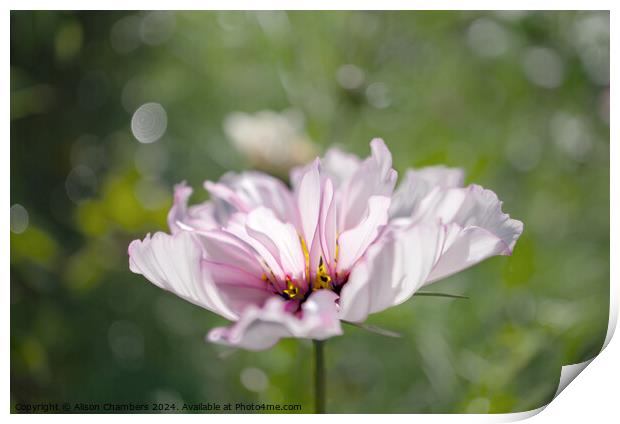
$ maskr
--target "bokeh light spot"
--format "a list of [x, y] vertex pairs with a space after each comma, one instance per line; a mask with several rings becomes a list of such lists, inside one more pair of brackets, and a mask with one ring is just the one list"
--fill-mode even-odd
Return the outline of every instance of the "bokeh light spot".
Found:
[[343, 88], [351, 90], [359, 88], [364, 82], [365, 76], [364, 71], [360, 68], [352, 64], [345, 64], [340, 67], [337, 71], [336, 76], [337, 81]]
[[168, 11], [154, 11], [146, 14], [141, 23], [140, 30], [140, 37], [144, 43], [153, 46], [162, 44], [168, 40], [173, 35], [176, 23], [175, 22], [174, 12]]
[[392, 102], [390, 94], [389, 89], [385, 83], [380, 82], [376, 82], [368, 86], [366, 90], [366, 96], [370, 104], [375, 107], [380, 109], [384, 109], [390, 106]]
[[167, 115], [165, 109], [158, 103], [146, 103], [141, 106], [135, 111], [131, 121], [131, 127], [132, 133], [137, 140], [142, 143], [152, 143], [160, 139], [164, 134], [167, 128]]
[[545, 47], [531, 47], [525, 53], [523, 59], [523, 69], [529, 81], [538, 86], [550, 89], [559, 87], [563, 82], [565, 73], [563, 60], [557, 52], [552, 49]]
[[13, 204], [10, 209], [10, 227], [12, 232], [16, 234], [20, 234], [24, 232], [27, 228], [29, 223], [29, 215], [26, 209], [22, 205], [18, 204]]
[[114, 51], [120, 54], [126, 54], [130, 53], [139, 47], [141, 43], [139, 32], [142, 20], [138, 16], [130, 15], [119, 19], [112, 27], [110, 33], [110, 43]]
[[550, 124], [550, 132], [554, 143], [558, 149], [576, 161], [580, 161], [584, 159], [590, 151], [592, 147], [592, 136], [589, 127], [582, 117], [563, 112], [558, 112], [552, 118]]
[[501, 55], [507, 51], [508, 45], [508, 38], [505, 29], [493, 20], [486, 18], [480, 18], [472, 23], [467, 32], [467, 42], [472, 51], [476, 54], [482, 57], [496, 57]]
[[247, 389], [254, 392], [262, 392], [266, 390], [269, 385], [269, 381], [267, 375], [260, 369], [252, 367], [248, 367], [243, 369], [241, 373], [240, 378], [242, 385]]
[[59, 29], [55, 36], [54, 43], [56, 57], [61, 61], [68, 61], [75, 57], [79, 52], [82, 46], [83, 38], [83, 34], [82, 27], [78, 21], [70, 21]]

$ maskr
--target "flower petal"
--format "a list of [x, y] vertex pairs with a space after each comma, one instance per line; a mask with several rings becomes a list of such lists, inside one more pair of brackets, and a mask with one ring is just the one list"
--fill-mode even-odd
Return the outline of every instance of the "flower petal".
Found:
[[271, 209], [281, 221], [298, 224], [296, 202], [291, 192], [283, 182], [276, 178], [260, 172], [245, 172], [240, 174], [232, 173], [227, 173], [216, 184], [207, 180], [204, 184], [205, 188], [209, 191], [221, 215], [221, 221], [225, 223], [233, 212], [249, 212], [255, 208], [261, 206]]
[[358, 225], [342, 233], [338, 238], [339, 250], [339, 254], [337, 266], [338, 274], [348, 271], [363, 254], [370, 245], [377, 237], [381, 228], [388, 222], [388, 211], [390, 204], [390, 198], [385, 196], [372, 196], [368, 201], [367, 214]]
[[471, 266], [491, 256], [498, 255], [510, 255], [516, 242], [523, 230], [523, 223], [517, 220], [512, 219], [501, 210], [502, 202], [497, 198], [496, 194], [477, 185], [472, 185], [466, 188], [455, 188], [444, 190], [435, 190], [421, 202], [420, 209], [413, 217], [418, 222], [440, 222], [448, 225], [448, 236], [442, 251], [442, 255], [429, 277], [427, 284], [446, 277]]
[[219, 227], [219, 224], [214, 215], [214, 205], [210, 202], [205, 202], [201, 204], [192, 206], [188, 208], [187, 203], [193, 191], [191, 187], [187, 186], [185, 182], [183, 182], [174, 186], [174, 201], [167, 218], [169, 227], [172, 234], [176, 233], [183, 230], [188, 231], [201, 231]]
[[438, 257], [445, 237], [444, 227], [436, 224], [422, 225], [412, 225], [391, 230], [381, 236], [381, 240], [369, 247], [365, 256], [354, 267], [340, 294], [340, 319], [353, 322], [363, 322], [369, 314], [378, 312], [406, 301], [423, 285]]
[[335, 188], [337, 188], [344, 182], [350, 179], [357, 170], [362, 162], [356, 155], [344, 152], [337, 148], [331, 148], [326, 153], [321, 162], [322, 164], [322, 170], [332, 181]]
[[299, 237], [295, 228], [291, 223], [284, 223], [277, 219], [270, 209], [262, 207], [258, 207], [247, 215], [246, 226], [247, 233], [253, 238], [262, 244], [278, 262], [284, 272], [294, 280], [298, 282], [305, 281], [305, 257]]
[[418, 169], [411, 169], [407, 170], [404, 180], [399, 184], [392, 197], [392, 203], [390, 207], [390, 217], [395, 218], [409, 216], [417, 209], [421, 201], [436, 187], [441, 187], [445, 188], [454, 187], [461, 187], [464, 179], [464, 171], [459, 168], [450, 168], [443, 166], [432, 166]]
[[319, 172], [319, 161], [317, 158], [308, 169], [301, 175], [298, 187], [295, 192], [300, 218], [301, 227], [301, 231], [306, 243], [309, 248], [312, 246], [317, 227], [319, 220], [319, 216], [321, 205], [321, 197], [322, 193], [321, 186], [321, 178]]
[[222, 298], [231, 309], [240, 316], [241, 316], [248, 307], [262, 307], [268, 299], [269, 299], [275, 295], [273, 293], [259, 288], [246, 286], [248, 285], [239, 286], [232, 284], [217, 284], [218, 290]]
[[250, 306], [245, 311], [238, 322], [229, 327], [221, 327], [211, 330], [208, 335], [207, 340], [216, 343], [253, 350], [262, 350], [274, 346], [281, 338], [290, 337], [324, 340], [330, 337], [342, 334], [336, 303], [337, 295], [329, 290], [321, 290], [314, 293], [303, 303], [301, 317], [287, 311], [287, 302], [276, 296], [270, 298], [262, 308]]
[[[335, 275], [335, 270], [336, 266], [335, 262], [337, 245], [337, 211], [336, 200], [334, 196], [334, 191], [331, 179], [327, 178], [324, 184], [323, 194], [322, 192], [321, 210], [319, 222], [319, 238], [323, 260], [333, 278]], [[311, 257], [313, 269], [316, 267], [316, 259]]]
[[266, 240], [267, 247], [260, 239], [258, 239], [249, 233], [247, 224], [248, 214], [242, 213], [234, 213], [231, 216], [224, 230], [232, 234], [253, 248], [257, 253], [260, 259], [267, 269], [267, 272], [274, 275], [276, 283], [280, 284], [279, 288], [282, 289], [286, 288], [282, 282], [285, 280], [286, 274], [280, 262], [277, 249], [273, 247], [273, 242]]
[[265, 271], [260, 261], [260, 256], [253, 247], [233, 234], [223, 230], [213, 230], [201, 234], [201, 239], [204, 251], [203, 267], [211, 276], [222, 298], [239, 317], [249, 305], [262, 307], [267, 299], [273, 296], [275, 288], [270, 285], [271, 283], [262, 278]]
[[372, 155], [363, 162], [352, 176], [340, 187], [339, 192], [341, 199], [339, 206], [339, 216], [338, 223], [339, 231], [343, 232], [359, 224], [363, 218], [371, 196], [391, 196], [397, 177], [397, 173], [392, 167], [392, 156], [382, 139], [372, 139], [371, 144]]
[[[338, 148], [330, 148], [320, 160], [321, 164], [321, 175], [326, 176], [332, 180], [334, 188], [338, 188], [341, 184], [351, 178], [357, 170], [362, 162], [356, 155], [345, 152]], [[292, 187], [296, 190], [297, 189], [302, 177], [312, 165], [312, 164], [292, 168], [289, 175]]]
[[212, 230], [201, 234], [200, 239], [203, 244], [205, 259], [215, 262], [238, 267], [246, 272], [260, 277], [263, 271], [263, 269], [258, 259], [258, 255], [254, 249], [248, 244], [233, 234], [223, 230]]
[[172, 236], [158, 231], [152, 237], [148, 234], [144, 240], [135, 240], [130, 244], [128, 249], [130, 270], [135, 273], [144, 275], [151, 282], [161, 288], [169, 291], [188, 301], [232, 320], [236, 319], [236, 315], [224, 302], [220, 296], [215, 285], [208, 275], [203, 270], [201, 264], [202, 249], [195, 236], [187, 232], [180, 232]]

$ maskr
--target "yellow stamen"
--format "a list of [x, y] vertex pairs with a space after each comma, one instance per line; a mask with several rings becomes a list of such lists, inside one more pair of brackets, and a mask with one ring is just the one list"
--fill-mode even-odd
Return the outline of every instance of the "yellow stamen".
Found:
[[305, 271], [306, 279], [310, 280], [309, 279], [309, 273], [310, 263], [309, 252], [307, 246], [303, 237], [299, 236], [301, 245], [305, 260]]
[[331, 278], [323, 261], [321, 256], [317, 273], [313, 287], [313, 290], [325, 289], [331, 287]]
[[290, 278], [287, 278], [286, 282], [287, 284], [287, 288], [283, 291], [290, 299], [294, 299], [298, 297], [300, 293], [299, 288], [293, 282]]
[[338, 262], [339, 252], [339, 244], [338, 240], [339, 234], [337, 234], [336, 239], [336, 241], [334, 263], [336, 263]]

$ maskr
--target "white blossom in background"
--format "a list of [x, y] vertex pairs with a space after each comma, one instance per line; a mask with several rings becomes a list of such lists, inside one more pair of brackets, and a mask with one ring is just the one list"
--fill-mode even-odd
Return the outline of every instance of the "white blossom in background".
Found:
[[246, 157], [251, 165], [263, 168], [272, 168], [285, 169], [309, 161], [316, 153], [316, 147], [304, 131], [304, 118], [300, 112], [293, 110], [288, 110], [281, 113], [267, 110], [251, 114], [240, 112], [233, 112], [224, 119], [224, 132], [236, 150]]

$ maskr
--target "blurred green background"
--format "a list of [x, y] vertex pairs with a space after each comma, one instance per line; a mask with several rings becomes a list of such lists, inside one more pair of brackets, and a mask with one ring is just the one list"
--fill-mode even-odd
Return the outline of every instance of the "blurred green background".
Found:
[[286, 340], [265, 353], [231, 352], [202, 340], [209, 329], [226, 321], [162, 291], [128, 270], [127, 245], [131, 240], [165, 228], [173, 184], [186, 179], [195, 189], [193, 203], [207, 198], [201, 181], [219, 178], [225, 171], [258, 168], [285, 177], [285, 169], [334, 143], [365, 157], [371, 137], [382, 136], [392, 151], [396, 169], [442, 163], [465, 168], [468, 180], [498, 192], [506, 211], [526, 225], [513, 257], [496, 257], [433, 286], [433, 291], [466, 294], [470, 300], [419, 297], [371, 318], [370, 322], [404, 334], [402, 339], [387, 338], [348, 327], [345, 335], [327, 342], [329, 412], [509, 412], [533, 409], [549, 401], [557, 388], [561, 365], [587, 360], [599, 352], [607, 329], [609, 293], [609, 14], [605, 12], [53, 12], [11, 12], [11, 409], [18, 402], [240, 402], [303, 403], [303, 412], [312, 412], [311, 347], [308, 341]]

